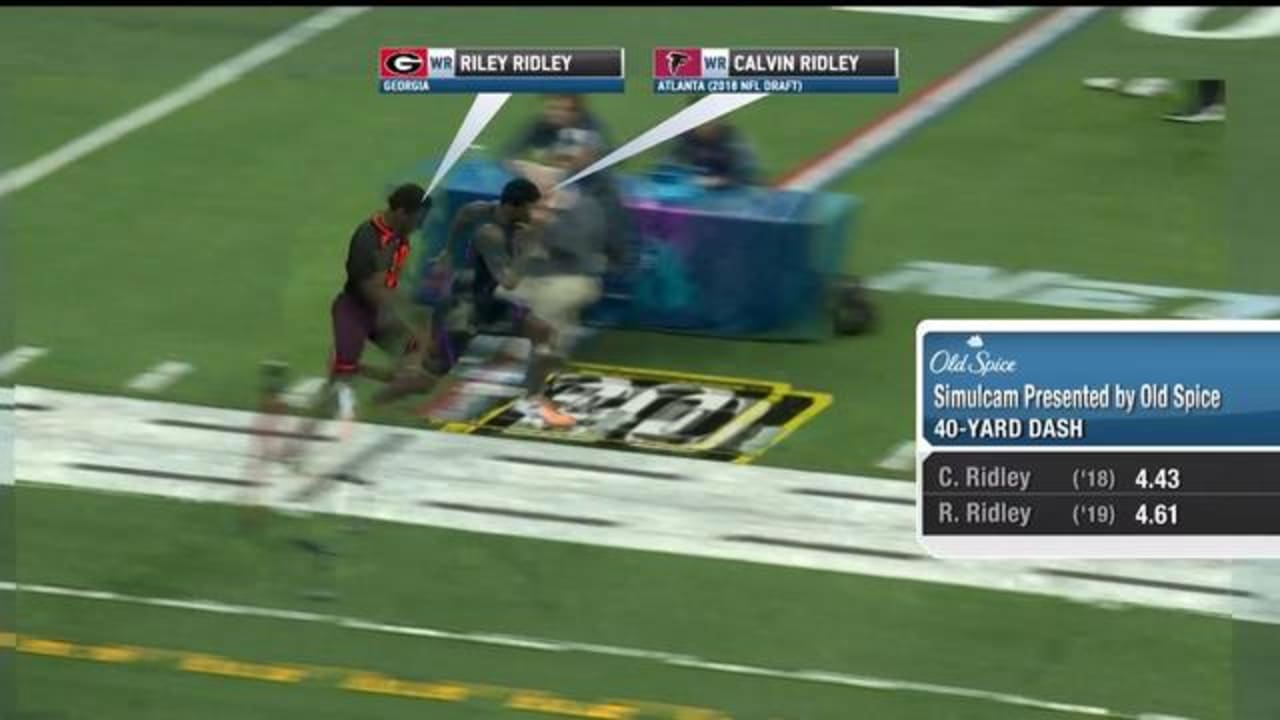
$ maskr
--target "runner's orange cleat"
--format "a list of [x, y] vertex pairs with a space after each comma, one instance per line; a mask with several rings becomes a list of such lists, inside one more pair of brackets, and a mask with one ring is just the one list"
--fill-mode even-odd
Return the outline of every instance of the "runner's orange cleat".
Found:
[[556, 429], [569, 429], [573, 427], [577, 424], [576, 418], [561, 411], [549, 400], [543, 399], [544, 400], [535, 401], [540, 417], [547, 426]]

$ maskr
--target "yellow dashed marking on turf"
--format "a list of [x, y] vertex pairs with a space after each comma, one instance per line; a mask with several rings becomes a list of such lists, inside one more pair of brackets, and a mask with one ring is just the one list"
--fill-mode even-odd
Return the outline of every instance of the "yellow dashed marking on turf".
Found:
[[85, 658], [98, 662], [122, 664], [136, 662], [142, 660], [145, 650], [127, 646], [88, 646]]
[[509, 699], [505, 707], [513, 710], [530, 711], [553, 715], [598, 720], [629, 720], [638, 717], [638, 707], [614, 703], [584, 703], [578, 702], [540, 691], [522, 691]]
[[278, 665], [266, 665], [238, 662], [217, 656], [197, 654], [188, 654], [179, 663], [179, 669], [190, 672], [284, 683], [296, 683], [306, 678], [309, 672], [300, 668]]
[[19, 637], [18, 652], [56, 657], [71, 658], [77, 657], [75, 651], [77, 646], [63, 641], [26, 637]]
[[473, 696], [473, 689], [461, 683], [439, 682], [414, 682], [394, 679], [381, 674], [364, 671], [356, 671], [347, 676], [339, 686], [341, 689], [369, 693], [390, 695], [445, 702], [465, 702]]
[[506, 687], [449, 680], [408, 680], [369, 670], [297, 664], [254, 663], [215, 654], [117, 644], [80, 644], [66, 640], [0, 632], [0, 647], [15, 647], [21, 653], [47, 657], [115, 664], [147, 664], [184, 672], [236, 680], [248, 680], [289, 685], [325, 686], [350, 692], [399, 697], [432, 702], [485, 704], [499, 709], [559, 717], [581, 718], [591, 720], [733, 720], [730, 715], [717, 710], [632, 700], [576, 700], [546, 690]]

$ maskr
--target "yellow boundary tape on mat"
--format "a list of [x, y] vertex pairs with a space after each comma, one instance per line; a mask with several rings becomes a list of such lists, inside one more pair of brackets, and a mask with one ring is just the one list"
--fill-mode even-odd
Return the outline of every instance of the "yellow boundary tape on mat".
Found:
[[[731, 461], [737, 464], [750, 464], [832, 404], [831, 394], [794, 390], [790, 383], [737, 377], [596, 363], [570, 363], [570, 371], [615, 374], [636, 379], [678, 381], [709, 384], [736, 390], [767, 390], [770, 394], [759, 401], [714, 436], [696, 444], [682, 447], [659, 443], [636, 442], [624, 443], [603, 443], [592, 437], [558, 436], [545, 431], [504, 428], [498, 434], [508, 437], [520, 437], [586, 446], [657, 451], [674, 456], [693, 456], [714, 452], [729, 430], [736, 432], [744, 426], [759, 420], [786, 397], [803, 397], [812, 400], [811, 406], [782, 425], [778, 434], [764, 449], [740, 454]], [[509, 410], [515, 399], [501, 403], [477, 419], [470, 421], [450, 421], [439, 427], [444, 431], [462, 434], [472, 434], [490, 429], [489, 424]]]
[[802, 426], [807, 423], [831, 405], [834, 401], [833, 396], [827, 393], [821, 393], [802, 391], [791, 391], [789, 395], [807, 397], [813, 401], [810, 407], [782, 425], [779, 433], [771, 442], [768, 447], [753, 453], [745, 453], [733, 461], [736, 464], [751, 464], [771, 448], [777, 445]]
[[774, 392], [790, 392], [791, 387], [790, 383], [762, 380], [756, 380], [738, 377], [702, 374], [678, 371], [638, 368], [634, 367], [591, 363], [572, 363], [572, 368], [600, 372], [617, 372], [653, 379], [672, 378], [697, 382], [704, 382], [732, 386], [745, 386], [755, 388], [765, 387]]

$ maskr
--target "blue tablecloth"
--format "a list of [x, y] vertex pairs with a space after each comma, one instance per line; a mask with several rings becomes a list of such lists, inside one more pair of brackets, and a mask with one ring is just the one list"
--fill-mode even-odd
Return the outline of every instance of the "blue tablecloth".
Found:
[[[616, 176], [630, 221], [634, 263], [606, 278], [606, 297], [587, 315], [590, 324], [617, 327], [660, 329], [723, 336], [769, 335], [778, 338], [815, 339], [829, 334], [824, 302], [828, 278], [843, 271], [858, 200], [848, 195], [779, 191], [765, 188], [707, 191], [646, 176]], [[449, 175], [426, 233], [431, 256], [442, 247], [448, 226], [460, 206], [474, 200], [495, 198], [511, 174], [495, 161], [471, 159], [457, 165]]]

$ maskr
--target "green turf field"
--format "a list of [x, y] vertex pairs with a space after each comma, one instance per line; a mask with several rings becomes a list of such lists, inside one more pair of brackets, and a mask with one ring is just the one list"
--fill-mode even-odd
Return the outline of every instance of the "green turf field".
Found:
[[[11, 197], [6, 213], [17, 265], [29, 269], [14, 278], [21, 313], [16, 342], [53, 350], [18, 376], [18, 381], [120, 393], [127, 380], [164, 359], [188, 361], [197, 371], [168, 391], [174, 399], [217, 404], [248, 403], [256, 362], [274, 356], [321, 374], [328, 347], [327, 302], [337, 283], [347, 226], [377, 204], [379, 188], [447, 145], [469, 100], [461, 96], [379, 96], [371, 91], [366, 49], [403, 36], [422, 12], [384, 9], [359, 17], [213, 95]], [[1227, 241], [1225, 175], [1228, 159], [1225, 127], [1169, 125], [1155, 120], [1174, 100], [1134, 101], [1080, 89], [1082, 73], [1188, 72], [1182, 59], [1189, 48], [1214, 58], [1223, 75], [1248, 73], [1247, 55], [1223, 44], [1144, 35], [1105, 15], [830, 189], [864, 198], [847, 271], [870, 276], [918, 259], [1076, 273], [1091, 278], [1191, 288], [1232, 288], [1235, 258]], [[909, 333], [925, 316], [1087, 316], [1006, 302], [976, 304], [899, 294], [876, 298], [886, 321], [875, 335], [812, 346], [740, 343], [613, 332], [585, 351], [588, 359], [685, 371], [757, 376], [835, 395], [835, 405], [763, 461], [797, 467], [866, 473], [910, 432]], [[211, 18], [203, 11], [79, 11], [68, 41], [86, 49], [82, 57], [55, 66], [35, 64], [46, 11], [18, 10], [7, 25], [24, 72], [8, 85], [14, 99], [8, 164], [20, 162], [200, 70], [228, 46], [243, 45], [298, 16], [293, 9]], [[834, 12], [821, 7], [791, 10], [691, 11], [702, 43], [827, 43], [894, 37], [910, 59], [903, 90], [907, 95], [954, 69], [1011, 30], [1003, 25]], [[892, 106], [893, 96], [788, 97], [755, 103], [734, 116], [760, 149], [765, 173], [777, 178]], [[465, 10], [432, 11], [429, 34], [481, 45], [533, 35], [542, 43], [569, 42], [578, 30], [556, 18], [568, 11], [515, 12], [482, 21]], [[659, 14], [599, 9], [583, 16], [602, 29], [592, 40], [629, 47], [630, 73], [643, 78], [646, 45], [693, 40], [671, 36]], [[603, 96], [594, 104], [619, 138], [634, 134], [678, 107], [678, 98], [655, 97], [637, 81], [624, 96]], [[478, 141], [499, 145], [534, 108], [534, 99], [516, 98]], [[51, 235], [71, 237], [76, 251], [53, 253]], [[162, 71], [147, 72], [146, 57], [170, 56]], [[195, 50], [190, 38], [208, 23], [210, 40]], [[80, 198], [69, 218], [58, 210], [67, 195]]]
[[[156, 399], [230, 407], [251, 406], [260, 360], [284, 358], [301, 374], [323, 374], [330, 341], [328, 303], [338, 288], [350, 226], [379, 204], [382, 187], [446, 148], [471, 99], [466, 96], [380, 96], [374, 89], [374, 49], [393, 44], [624, 46], [628, 52], [628, 93], [592, 101], [617, 138], [629, 138], [675, 111], [682, 100], [650, 94], [648, 50], [657, 45], [899, 45], [905, 58], [902, 96], [769, 97], [733, 115], [757, 146], [766, 176], [780, 178], [1031, 21], [1034, 14], [1004, 25], [811, 8], [682, 9], [679, 23], [653, 9], [378, 9], [357, 17], [212, 94], [0, 200], [16, 344], [49, 350], [8, 379], [19, 384], [128, 395], [127, 381], [164, 360], [188, 362], [195, 368]], [[19, 578], [24, 582], [334, 614], [399, 625], [679, 653], [731, 665], [901, 680], [1205, 720], [1233, 717], [1235, 684], [1251, 669], [1232, 662], [1241, 628], [1223, 620], [1164, 611], [1108, 609], [1032, 596], [389, 525], [347, 537], [331, 521], [274, 520], [257, 534], [242, 533], [230, 508], [32, 488], [18, 491]], [[845, 271], [874, 278], [919, 260], [1064, 273], [1099, 281], [1276, 294], [1272, 207], [1280, 182], [1270, 158], [1275, 91], [1262, 81], [1280, 40], [1201, 40], [1142, 33], [1108, 12], [826, 190], [857, 194], [863, 201]], [[19, 717], [35, 720], [214, 718], [498, 718], [526, 716], [767, 720], [966, 718], [988, 720], [1084, 717], [971, 697], [689, 667], [578, 650], [556, 652], [344, 628], [334, 625], [25, 593], [18, 632], [79, 647], [19, 643]], [[0, 9], [0, 171], [33, 161], [313, 13], [314, 9], [19, 9]], [[635, 332], [603, 332], [583, 352], [586, 361], [779, 381], [834, 396], [834, 404], [763, 457], [765, 465], [907, 479], [910, 471], [882, 462], [914, 433], [914, 328], [921, 319], [956, 317], [1116, 317], [1075, 308], [904, 292], [876, 292], [880, 323], [871, 335], [813, 344], [742, 342]], [[1161, 123], [1176, 99], [1130, 99], [1080, 88], [1088, 75], [1199, 77], [1227, 77], [1233, 102], [1229, 126]], [[198, 652], [248, 664], [316, 668], [299, 682], [274, 682], [182, 668]], [[447, 702], [340, 687], [364, 670], [415, 683], [446, 683], [467, 698]], [[296, 533], [319, 533], [344, 549], [335, 574], [317, 569], [287, 543]], [[536, 107], [535, 98], [515, 98], [477, 141], [499, 146]], [[140, 659], [116, 662], [58, 656], [116, 644], [137, 646]], [[310, 585], [339, 592], [339, 602], [316, 605], [296, 595]], [[417, 424], [408, 406], [374, 416], [381, 422]], [[1213, 12], [1206, 26], [1227, 26], [1243, 12]], [[518, 709], [520, 693], [543, 697], [541, 709]], [[1253, 637], [1272, 637], [1270, 628], [1247, 626]], [[643, 169], [652, 152], [623, 166]]]
[[[1115, 611], [1038, 598], [833, 574], [798, 571], [379, 524], [351, 537], [327, 522], [277, 521], [257, 533], [242, 533], [234, 509], [102, 496], [68, 501], [68, 491], [31, 488], [20, 491], [21, 576], [26, 583], [95, 588], [129, 595], [212, 599], [228, 603], [329, 613], [386, 623], [663, 651], [746, 666], [832, 672], [1006, 692], [1109, 708], [1166, 712], [1201, 718], [1227, 717], [1230, 701], [1231, 622], [1155, 611]], [[626, 698], [717, 709], [735, 718], [946, 717], [984, 718], [1073, 717], [1071, 713], [1034, 714], [978, 700], [769, 680], [580, 652], [551, 653], [340, 629], [321, 623], [252, 618], [21, 594], [19, 608], [23, 633], [87, 644], [120, 644], [212, 654], [245, 662], [334, 666], [381, 672], [397, 678], [539, 689], [578, 699]], [[300, 709], [319, 702], [335, 717], [358, 717], [356, 699], [328, 708], [328, 692], [308, 687], [257, 687], [252, 680], [221, 681], [221, 701], [207, 710], [255, 716], [257, 698]], [[49, 659], [24, 664], [20, 680], [90, 689], [102, 681], [94, 662]], [[122, 688], [102, 700], [122, 708], [149, 679], [169, 680], [175, 671], [147, 663], [118, 669]], [[292, 537], [318, 537], [344, 550], [335, 570], [310, 564], [287, 544]], [[199, 698], [219, 687], [213, 680], [185, 679], [178, 692]], [[341, 596], [337, 603], [310, 603], [298, 597], [298, 589], [331, 589]], [[74, 713], [79, 692], [32, 707]], [[385, 717], [412, 717], [420, 702], [387, 703]], [[458, 703], [456, 717], [488, 717], [477, 703]], [[158, 702], [141, 716], [158, 717], [168, 709]], [[119, 538], [106, 552], [97, 547], [103, 537]]]

